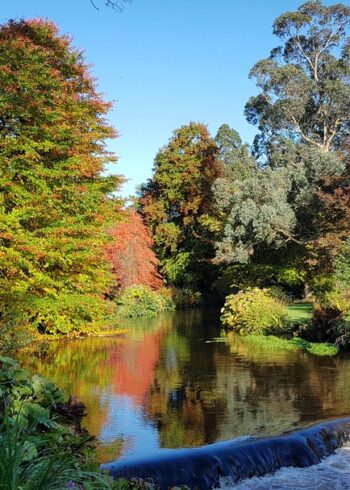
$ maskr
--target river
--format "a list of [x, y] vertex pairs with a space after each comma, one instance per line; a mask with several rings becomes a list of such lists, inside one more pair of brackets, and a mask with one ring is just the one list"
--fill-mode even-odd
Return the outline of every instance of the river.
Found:
[[[87, 407], [86, 428], [97, 438], [99, 462], [104, 463], [123, 457], [148, 455], [160, 448], [194, 447], [243, 436], [255, 435], [275, 435], [333, 417], [349, 416], [350, 412], [350, 357], [345, 355], [331, 357], [318, 357], [301, 350], [296, 351], [276, 350], [221, 330], [217, 312], [197, 309], [166, 314], [152, 319], [140, 318], [122, 321], [121, 326], [128, 330], [125, 334], [112, 337], [92, 337], [80, 340], [52, 342], [40, 345], [32, 354], [26, 356], [25, 364], [34, 372], [39, 373], [53, 381], [65, 391], [83, 401]], [[348, 454], [344, 448], [336, 457], [348, 461]], [[275, 488], [267, 484], [256, 488]]]

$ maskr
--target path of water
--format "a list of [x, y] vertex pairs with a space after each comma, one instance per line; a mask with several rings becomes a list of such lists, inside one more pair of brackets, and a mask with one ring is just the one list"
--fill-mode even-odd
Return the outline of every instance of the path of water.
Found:
[[[72, 393], [86, 404], [88, 414], [85, 423], [90, 432], [96, 436], [100, 462], [106, 462], [131, 455], [149, 454], [160, 448], [194, 447], [246, 435], [274, 435], [330, 418], [350, 415], [350, 356], [343, 356], [320, 358], [303, 351], [284, 351], [268, 348], [235, 335], [221, 331], [217, 312], [194, 310], [169, 314], [153, 319], [134, 319], [122, 322], [122, 327], [128, 328], [128, 333], [121, 336], [50, 343], [37, 349], [31, 356], [26, 356], [25, 362], [33, 372], [38, 372], [55, 382], [68, 393]], [[347, 461], [348, 449], [339, 453], [334, 461]]]

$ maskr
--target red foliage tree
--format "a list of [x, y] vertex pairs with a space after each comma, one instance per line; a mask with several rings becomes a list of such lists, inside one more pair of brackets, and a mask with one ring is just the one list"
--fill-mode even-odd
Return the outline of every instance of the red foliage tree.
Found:
[[137, 284], [147, 285], [153, 289], [157, 289], [161, 287], [163, 282], [158, 272], [158, 261], [155, 254], [152, 249], [153, 241], [139, 214], [136, 211], [124, 212], [124, 220], [119, 222], [110, 230], [110, 234], [114, 240], [107, 248], [107, 255], [112, 265], [114, 273], [117, 279], [117, 286], [123, 289], [132, 285]]

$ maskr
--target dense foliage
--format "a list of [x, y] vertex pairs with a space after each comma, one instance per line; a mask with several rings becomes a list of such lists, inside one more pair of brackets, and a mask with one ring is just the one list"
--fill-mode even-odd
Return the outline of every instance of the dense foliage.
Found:
[[158, 260], [152, 248], [153, 241], [147, 228], [143, 223], [141, 216], [136, 211], [127, 211], [123, 213], [123, 219], [114, 225], [109, 232], [114, 241], [107, 246], [107, 254], [113, 266], [113, 271], [116, 278], [116, 283], [117, 287], [124, 289], [133, 285], [140, 284], [147, 286], [153, 289], [158, 289], [164, 284], [158, 272]]
[[196, 123], [191, 123], [174, 131], [174, 135], [166, 146], [160, 150], [155, 159], [153, 177], [141, 188], [139, 200], [142, 214], [151, 231], [155, 244], [155, 250], [161, 263], [161, 271], [169, 284], [179, 287], [186, 287], [194, 290], [208, 287], [212, 278], [213, 266], [210, 261], [214, 254], [213, 238], [217, 225], [214, 207], [212, 185], [221, 174], [221, 165], [217, 158], [218, 149], [215, 142], [204, 125]]
[[105, 139], [115, 137], [115, 132], [104, 119], [111, 105], [104, 102], [96, 91], [95, 83], [80, 52], [72, 47], [69, 37], [60, 35], [55, 24], [44, 20], [8, 21], [0, 27], [0, 151], [1, 155], [0, 184], [0, 316], [2, 325], [31, 325], [41, 332], [56, 333], [96, 329], [105, 321], [106, 305], [102, 300], [102, 295], [110, 287], [112, 279], [107, 261], [101, 252], [107, 241], [106, 225], [118, 212], [118, 201], [112, 195], [120, 182], [120, 178], [101, 176], [105, 163], [116, 161], [105, 149]]
[[281, 333], [286, 329], [285, 325], [287, 316], [287, 307], [282, 301], [274, 296], [269, 290], [265, 289], [254, 288], [231, 295], [227, 296], [222, 312], [221, 320], [223, 325], [238, 332], [243, 335], [252, 334], [268, 334]]
[[251, 77], [256, 80], [260, 93], [249, 100], [246, 107], [247, 120], [258, 126], [260, 132], [255, 141], [253, 155], [242, 143], [237, 133], [225, 125], [220, 128], [217, 138], [225, 169], [224, 177], [215, 182], [214, 192], [221, 219], [221, 235], [216, 244], [216, 262], [222, 264], [221, 275], [215, 283], [224, 291], [230, 287], [237, 291], [248, 286], [268, 287], [272, 285], [281, 285], [292, 295], [301, 298], [304, 294], [316, 300], [315, 317], [310, 330], [319, 330], [318, 340], [337, 340], [339, 325], [344, 332], [345, 318], [350, 307], [349, 283], [343, 280], [347, 275], [339, 272], [340, 263], [344, 268], [350, 225], [349, 191], [350, 187], [348, 136], [350, 124], [349, 85], [350, 66], [349, 47], [350, 8], [340, 4], [325, 6], [319, 0], [303, 3], [297, 11], [284, 13], [274, 22], [274, 32], [284, 44], [273, 50], [269, 58], [258, 62], [251, 71]]
[[281, 252], [292, 260], [289, 265], [294, 267], [296, 257], [307, 258], [311, 247], [324, 246], [323, 239], [326, 231], [322, 225], [326, 220], [330, 229], [335, 222], [329, 217], [338, 204], [342, 204], [338, 214], [344, 224], [339, 231], [343, 235], [350, 230], [345, 223], [348, 210], [347, 201], [349, 179], [342, 150], [350, 122], [349, 92], [349, 39], [346, 34], [350, 21], [350, 9], [340, 4], [328, 7], [323, 6], [319, 1], [305, 3], [295, 12], [286, 12], [274, 22], [274, 32], [285, 44], [273, 50], [269, 58], [258, 62], [252, 70], [251, 75], [262, 92], [249, 100], [246, 109], [247, 120], [258, 125], [260, 132], [256, 139], [256, 154], [261, 157], [250, 175], [245, 172], [241, 178], [238, 172], [226, 173], [226, 188], [233, 189], [224, 199], [227, 215], [223, 235], [217, 246], [217, 260], [228, 263], [258, 261], [269, 254], [274, 263]]
[[125, 289], [119, 294], [115, 300], [118, 306], [117, 311], [117, 316], [120, 318], [144, 316], [154, 316], [165, 311], [170, 311], [174, 310], [176, 306], [173, 300], [171, 291], [165, 288], [155, 291], [144, 285], [138, 285], [136, 284]]

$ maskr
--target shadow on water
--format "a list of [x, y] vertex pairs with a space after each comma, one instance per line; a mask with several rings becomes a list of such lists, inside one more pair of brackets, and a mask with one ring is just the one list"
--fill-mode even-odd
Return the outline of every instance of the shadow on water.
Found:
[[238, 336], [221, 332], [217, 312], [198, 309], [166, 314], [153, 319], [139, 319], [125, 320], [121, 326], [129, 330], [122, 336], [55, 342], [42, 346], [22, 360], [31, 370], [51, 379], [67, 392], [83, 400], [87, 407], [86, 427], [97, 437], [99, 458], [102, 463], [122, 457], [149, 455], [161, 448], [195, 447], [245, 435], [276, 435], [288, 430], [328, 418], [344, 416], [350, 414], [350, 360], [343, 356], [332, 358], [319, 358], [302, 351], [281, 351], [265, 347]]

